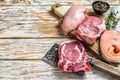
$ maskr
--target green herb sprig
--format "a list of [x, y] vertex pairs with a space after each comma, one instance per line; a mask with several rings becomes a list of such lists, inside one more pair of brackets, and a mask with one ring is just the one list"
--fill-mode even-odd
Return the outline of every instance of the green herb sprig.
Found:
[[111, 10], [107, 18], [106, 19], [106, 28], [107, 30], [111, 29], [115, 29], [119, 21], [120, 20], [116, 18], [117, 13], [118, 15], [118, 10], [117, 12], [113, 10]]

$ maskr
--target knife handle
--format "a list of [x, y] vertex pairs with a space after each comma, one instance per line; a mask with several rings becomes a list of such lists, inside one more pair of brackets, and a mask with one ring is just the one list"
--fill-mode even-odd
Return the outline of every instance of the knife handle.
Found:
[[111, 73], [120, 77], [120, 69], [117, 68], [106, 63], [102, 61], [95, 58], [90, 58], [90, 61], [88, 61], [92, 64], [97, 68], [105, 71]]
[[61, 5], [62, 4], [54, 4], [54, 6], [53, 4], [51, 8], [52, 10], [57, 16], [62, 17], [64, 16], [70, 7], [66, 7]]

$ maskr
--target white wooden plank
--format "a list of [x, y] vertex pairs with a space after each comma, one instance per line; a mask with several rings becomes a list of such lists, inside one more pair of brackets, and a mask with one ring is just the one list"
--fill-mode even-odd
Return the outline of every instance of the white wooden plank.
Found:
[[[63, 5], [73, 5], [78, 4], [91, 5], [93, 1], [97, 1], [95, 0], [2, 0], [4, 1], [1, 0], [0, 3], [0, 5], [52, 5], [58, 3], [62, 4]], [[120, 4], [120, 1], [118, 0], [100, 0], [103, 1], [107, 2], [112, 5]]]
[[63, 39], [63, 38], [54, 39], [56, 38], [44, 38], [42, 39], [0, 39], [0, 59], [41, 59], [47, 52], [51, 47], [52, 46], [56, 43], [58, 43], [62, 41], [68, 39], [66, 38]]
[[[29, 18], [25, 17], [22, 17], [24, 16], [19, 17], [19, 12], [20, 7], [22, 6], [17, 7], [19, 8], [12, 7], [8, 8], [6, 7], [2, 7], [4, 8], [3, 11], [1, 9], [1, 13], [0, 15], [3, 16], [7, 15], [9, 16], [7, 16], [0, 21], [0, 38], [4, 38], [13, 37], [19, 38], [24, 37], [22, 38], [33, 37], [33, 38], [40, 37], [66, 37], [63, 34], [62, 30], [61, 29], [59, 25], [58, 27], [58, 17], [55, 17], [57, 16], [50, 14], [52, 15], [48, 15], [49, 12], [45, 12], [48, 14], [44, 14], [44, 7], [39, 14], [39, 12], [35, 13], [37, 10], [35, 10], [31, 13], [32, 14], [27, 17]], [[15, 13], [17, 16], [13, 17], [8, 14], [12, 13], [10, 14], [14, 13], [14, 8], [15, 10], [17, 9], [18, 11], [15, 12], [18, 12], [18, 13]], [[21, 13], [20, 14], [24, 13], [24, 11], [26, 16], [29, 12], [30, 11], [26, 12], [28, 10], [24, 10], [24, 7], [21, 8], [22, 9], [23, 9]], [[43, 15], [42, 16], [44, 17], [37, 16], [40, 14], [41, 14], [42, 10], [43, 10]], [[90, 8], [90, 6], [86, 6], [90, 9], [87, 10], [89, 11], [87, 12], [92, 11]], [[114, 9], [120, 12], [119, 7], [116, 8]], [[117, 17], [120, 18], [120, 14], [118, 14]], [[118, 23], [117, 29], [119, 29], [119, 25]], [[29, 9], [30, 9], [30, 7], [26, 7]], [[8, 10], [5, 9], [7, 8]], [[39, 10], [38, 8], [38, 12]], [[11, 12], [9, 11], [13, 11]], [[30, 17], [31, 15], [32, 17]], [[105, 15], [104, 17], [106, 17]], [[40, 6], [39, 7], [40, 9]], [[46, 9], [46, 6], [45, 8]]]
[[31, 22], [27, 21], [29, 22], [19, 21], [0, 21], [0, 38], [8, 38], [12, 37], [19, 38], [31, 38], [29, 37], [33, 38], [48, 37], [65, 37], [63, 34], [63, 33], [60, 26], [58, 26], [58, 22], [56, 21], [49, 21], [33, 22], [33, 21]]
[[23, 61], [0, 61], [0, 79], [3, 80], [46, 80], [44, 79], [51, 80], [69, 80], [67, 79], [72, 80], [97, 80], [95, 79], [100, 80], [119, 80], [119, 77], [112, 75], [109, 74], [98, 70], [94, 68], [93, 69], [92, 71], [88, 72], [86, 72], [84, 76], [79, 76], [73, 73], [69, 73], [62, 71], [55, 67], [53, 67], [39, 60], [33, 60], [27, 61], [29, 60], [25, 61], [27, 60]]
[[56, 16], [51, 12], [51, 6], [8, 6], [10, 7], [6, 6], [2, 6], [4, 7], [0, 7], [0, 20], [10, 20], [8, 21], [12, 20], [17, 21], [15, 20], [23, 21], [27, 21], [25, 20], [30, 21], [36, 21], [40, 20], [38, 21], [45, 20], [57, 20]]

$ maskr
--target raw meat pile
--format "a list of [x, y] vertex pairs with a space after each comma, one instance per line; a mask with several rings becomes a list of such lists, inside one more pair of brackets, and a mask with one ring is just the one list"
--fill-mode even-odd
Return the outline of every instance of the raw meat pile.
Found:
[[81, 43], [79, 41], [75, 40], [66, 40], [68, 41], [64, 41], [60, 43], [58, 51], [59, 55], [59, 58], [58, 67], [62, 70], [69, 72], [73, 72], [86, 71], [90, 71], [91, 69], [91, 67], [88, 63], [88, 59], [85, 49]]
[[[73, 30], [77, 29], [76, 32], [76, 37], [80, 40], [87, 43], [87, 44], [92, 45], [94, 42], [95, 44], [96, 39], [100, 37], [101, 33], [106, 30], [105, 23], [103, 19], [93, 16], [89, 16], [85, 17], [85, 13], [86, 9], [84, 6], [80, 5], [76, 5], [76, 6], [71, 7], [68, 11], [64, 17], [64, 19], [62, 25], [62, 29], [65, 35], [66, 35], [72, 31]], [[64, 41], [60, 43], [58, 51], [59, 59], [58, 63], [58, 67], [62, 70], [69, 72], [88, 71], [92, 70], [91, 69], [91, 67], [88, 63], [88, 59], [85, 49], [81, 43], [79, 42], [81, 41], [73, 40], [67, 40], [69, 41]]]
[[105, 23], [103, 19], [93, 16], [89, 16], [85, 18], [85, 14], [86, 8], [84, 6], [80, 5], [76, 5], [76, 6], [71, 7], [67, 13], [65, 14], [64, 19], [62, 25], [62, 29], [65, 35], [66, 35], [71, 32], [71, 31], [76, 29], [77, 27], [76, 36], [77, 38], [82, 41], [88, 43], [86, 44], [93, 45], [91, 44], [95, 43], [96, 39], [100, 37], [101, 33], [106, 30]]

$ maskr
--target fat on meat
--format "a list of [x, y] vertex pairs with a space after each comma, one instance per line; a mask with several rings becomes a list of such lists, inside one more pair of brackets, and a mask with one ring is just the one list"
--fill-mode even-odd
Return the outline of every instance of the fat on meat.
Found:
[[80, 5], [74, 5], [76, 6], [72, 6], [65, 15], [63, 21], [62, 26], [61, 26], [64, 34], [66, 35], [73, 30], [76, 29], [81, 22], [85, 17], [84, 12], [85, 14], [86, 8], [84, 6]]
[[102, 33], [106, 30], [105, 21], [103, 19], [93, 16], [89, 16], [87, 17], [80, 23], [76, 33], [76, 37], [80, 40], [87, 43], [87, 44], [91, 45], [96, 42], [96, 39], [99, 38]]
[[86, 53], [85, 49], [81, 43], [79, 42], [81, 41], [75, 40], [65, 40], [67, 41], [62, 41], [59, 46], [58, 52], [59, 58], [58, 65], [59, 69], [63, 70], [67, 72], [73, 72], [86, 71], [90, 71], [91, 69], [91, 67], [88, 62], [88, 57]]

